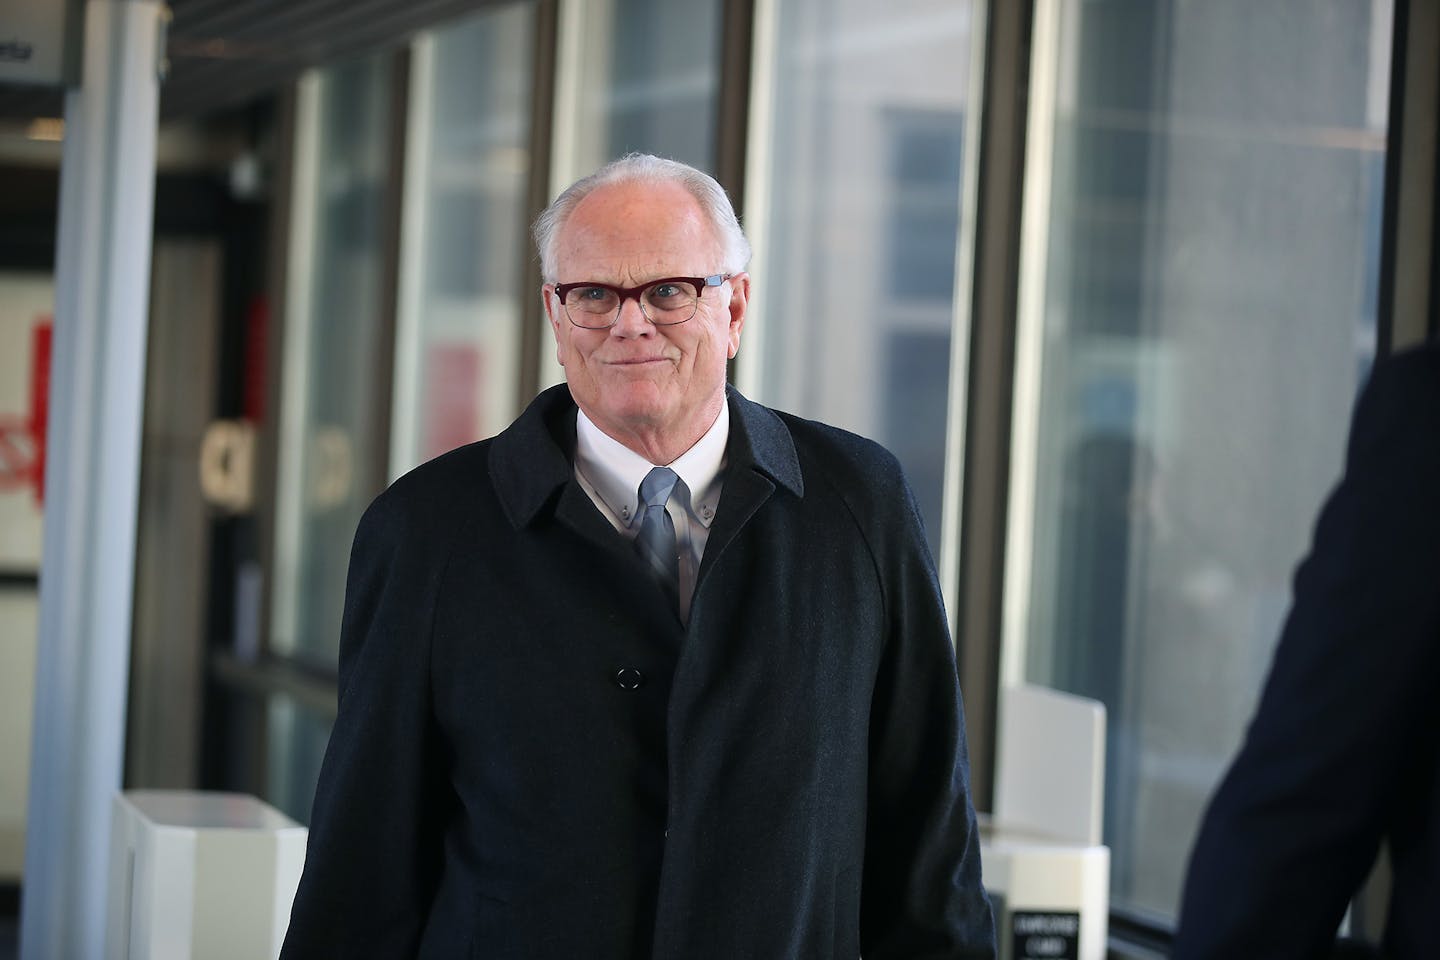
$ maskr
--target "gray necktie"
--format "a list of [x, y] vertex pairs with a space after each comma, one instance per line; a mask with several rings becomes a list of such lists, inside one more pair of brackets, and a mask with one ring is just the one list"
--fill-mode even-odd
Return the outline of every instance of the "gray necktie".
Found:
[[673, 471], [665, 467], [656, 467], [649, 472], [640, 484], [639, 492], [643, 513], [638, 534], [635, 540], [636, 549], [642, 558], [646, 560], [656, 578], [678, 611], [678, 547], [674, 524], [664, 507], [679, 479]]

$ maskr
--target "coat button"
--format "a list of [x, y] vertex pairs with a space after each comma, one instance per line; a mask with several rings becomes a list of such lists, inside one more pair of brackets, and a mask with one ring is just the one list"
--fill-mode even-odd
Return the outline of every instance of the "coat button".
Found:
[[614, 681], [622, 690], [629, 691], [637, 690], [644, 682], [643, 674], [637, 668], [621, 668], [614, 676]]

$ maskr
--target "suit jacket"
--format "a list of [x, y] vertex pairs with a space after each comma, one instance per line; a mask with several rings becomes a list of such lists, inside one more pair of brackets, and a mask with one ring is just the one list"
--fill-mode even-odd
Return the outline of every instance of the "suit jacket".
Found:
[[1177, 959], [1326, 957], [1350, 896], [1364, 880], [1382, 841], [1388, 842], [1395, 874], [1384, 947], [1393, 957], [1440, 957], [1435, 917], [1440, 904], [1440, 347], [1398, 356], [1377, 366], [1356, 408], [1344, 478], [1321, 512], [1310, 553], [1296, 572], [1293, 602], [1259, 706], [1242, 749], [1210, 805], [1191, 858], [1174, 955]]
[[992, 920], [982, 884], [956, 670], [935, 576], [913, 500], [893, 457], [868, 440], [752, 404], [733, 392], [725, 484], [698, 576], [688, 626], [682, 624], [632, 548], [600, 514], [573, 476], [575, 406], [564, 385], [544, 392], [505, 433], [438, 458], [397, 481], [366, 512], [355, 538], [342, 632], [338, 714], [317, 787], [305, 872], [294, 903], [284, 957], [671, 958], [993, 958]]

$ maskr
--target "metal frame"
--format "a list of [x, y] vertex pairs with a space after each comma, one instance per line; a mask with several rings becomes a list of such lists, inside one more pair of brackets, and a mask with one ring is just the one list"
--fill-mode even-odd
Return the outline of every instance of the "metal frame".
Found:
[[958, 658], [965, 695], [972, 761], [972, 793], [979, 809], [992, 807], [997, 703], [1000, 675], [1002, 619], [1005, 582], [1006, 534], [1012, 473], [1010, 462], [1020, 258], [1020, 215], [1025, 178], [1027, 100], [1032, 92], [1029, 75], [1034, 12], [1032, 2], [991, 4], [985, 26], [986, 45], [980, 126], [976, 241], [969, 364], [960, 523], [965, 534], [959, 545]]
[[429, 30], [414, 38], [410, 46], [403, 140], [404, 152], [397, 251], [397, 282], [390, 406], [389, 461], [387, 476], [393, 480], [408, 468], [413, 437], [420, 372], [418, 329], [420, 322], [420, 297], [427, 254], [422, 174], [430, 165], [433, 119], [435, 35]]
[[[750, 30], [747, 53], [749, 62], [744, 73], [747, 97], [746, 119], [744, 127], [745, 153], [739, 174], [742, 178], [741, 195], [732, 194], [732, 201], [742, 220], [752, 253], [752, 263], [765, 263], [767, 237], [765, 215], [770, 210], [772, 186], [768, 168], [772, 147], [769, 133], [772, 123], [775, 98], [774, 77], [777, 7], [780, 0], [749, 0], [747, 12]], [[730, 379], [743, 394], [755, 395], [761, 378], [761, 363], [766, 341], [766, 324], [758, 323], [749, 326], [744, 335], [744, 347], [730, 363]], [[736, 68], [722, 51], [723, 63], [728, 70]], [[726, 157], [726, 146], [722, 140], [718, 144], [720, 156]], [[725, 123], [726, 114], [723, 110], [720, 117]]]
[[715, 136], [716, 156], [714, 177], [726, 190], [736, 211], [744, 209], [749, 116], [754, 47], [753, 38], [756, 0], [722, 0], [720, 54]]
[[1393, 34], [1390, 105], [1377, 336], [1377, 356], [1420, 342], [1436, 329], [1440, 269], [1440, 190], [1436, 189], [1440, 171], [1440, 156], [1437, 152], [1437, 122], [1440, 118], [1440, 68], [1434, 53], [1440, 43], [1440, 4], [1433, 0], [1396, 0]]
[[286, 399], [301, 396], [308, 359], [309, 339], [304, 327], [312, 298], [312, 270], [309, 262], [316, 230], [312, 198], [317, 192], [319, 117], [322, 77], [312, 70], [299, 79], [294, 89], [288, 206], [283, 210], [285, 262], [284, 293], [275, 313], [283, 318], [278, 340], [277, 385], [274, 460], [270, 463], [275, 480], [271, 512], [262, 517], [262, 527], [269, 536], [269, 551], [265, 559], [266, 587], [261, 619], [265, 626], [263, 646], [267, 653], [272, 650], [278, 624], [294, 622], [294, 614], [281, 606], [278, 585], [296, 581], [297, 574], [290, 566], [298, 556], [301, 531], [299, 498], [303, 485], [298, 458], [283, 453], [302, 448], [303, 410]]
[[[535, 50], [532, 60], [532, 108], [530, 128], [531, 149], [526, 222], [532, 224], [549, 203], [556, 148], [555, 125], [560, 108], [557, 76], [559, 72], [560, 0], [536, 0]], [[519, 363], [521, 367], [517, 385], [516, 409], [524, 409], [541, 387], [542, 358], [547, 340], [547, 324], [540, 301], [543, 278], [538, 257], [532, 253], [526, 257], [520, 289], [523, 298], [520, 313], [522, 320]], [[519, 240], [529, 248], [532, 243], [528, 234]]]
[[[409, 146], [410, 115], [414, 100], [410, 94], [415, 61], [409, 44], [396, 51], [390, 61], [389, 154], [383, 213], [382, 242], [383, 274], [380, 287], [382, 304], [377, 335], [380, 342], [391, 345], [391, 349], [378, 350], [370, 376], [373, 387], [371, 402], [376, 432], [390, 438], [395, 422], [393, 400], [396, 373], [393, 351], [400, 321], [405, 241], [407, 189], [413, 159]], [[390, 481], [391, 444], [379, 444], [371, 461], [359, 465], [356, 482], [378, 494]]]
[[[961, 553], [964, 542], [964, 520], [966, 452], [971, 383], [970, 368], [973, 347], [977, 256], [979, 245], [979, 210], [982, 185], [981, 171], [987, 138], [984, 132], [986, 79], [992, 53], [990, 42], [991, 2], [975, 0], [972, 10], [972, 42], [969, 83], [970, 102], [967, 106], [960, 190], [960, 208], [955, 263], [941, 517], [938, 572], [958, 660], [965, 653], [965, 639], [959, 633], [961, 577]], [[963, 663], [958, 667], [964, 688], [989, 687], [983, 666], [968, 676]], [[967, 717], [972, 706], [967, 696]]]
[[152, 0], [91, 0], [84, 28], [85, 82], [66, 96], [67, 135], [61, 172], [53, 360], [35, 702], [28, 807], [21, 957], [98, 956], [104, 947], [107, 871], [111, 796], [121, 786], [133, 594], [159, 89], [159, 66], [163, 53], [164, 6]]

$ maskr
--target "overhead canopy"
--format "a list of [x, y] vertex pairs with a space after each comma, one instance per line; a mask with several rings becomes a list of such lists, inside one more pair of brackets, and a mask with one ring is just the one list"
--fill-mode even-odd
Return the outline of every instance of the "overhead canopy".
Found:
[[[161, 120], [196, 117], [245, 102], [284, 86], [306, 68], [397, 45], [416, 32], [504, 0], [171, 0], [173, 19], [169, 27], [167, 53], [170, 69], [161, 91]], [[63, 90], [0, 85], [0, 117], [25, 119], [63, 114]]]

